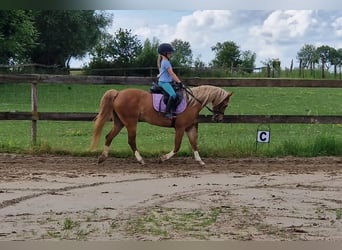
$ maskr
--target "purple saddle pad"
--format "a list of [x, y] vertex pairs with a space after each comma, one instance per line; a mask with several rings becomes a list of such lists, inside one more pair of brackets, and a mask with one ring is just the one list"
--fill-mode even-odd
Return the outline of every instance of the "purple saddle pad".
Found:
[[[161, 112], [165, 112], [166, 110], [166, 106], [162, 100], [163, 96], [162, 94], [152, 94], [153, 106], [156, 111]], [[185, 98], [183, 98], [177, 107], [175, 113], [177, 114], [181, 113], [186, 109], [187, 105]]]

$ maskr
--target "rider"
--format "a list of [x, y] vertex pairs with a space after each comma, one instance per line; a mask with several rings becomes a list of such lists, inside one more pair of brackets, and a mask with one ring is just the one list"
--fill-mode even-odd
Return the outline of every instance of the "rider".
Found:
[[171, 65], [170, 61], [169, 61], [174, 50], [171, 44], [165, 43], [163, 43], [158, 46], [158, 53], [159, 55], [157, 63], [159, 71], [159, 79], [158, 84], [164, 91], [168, 93], [169, 97], [168, 102], [166, 106], [166, 112], [165, 117], [169, 119], [171, 119], [175, 117], [174, 112], [175, 110], [176, 94], [172, 86], [171, 87], [171, 82], [174, 81], [178, 84], [181, 84], [181, 82], [177, 75], [174, 72]]

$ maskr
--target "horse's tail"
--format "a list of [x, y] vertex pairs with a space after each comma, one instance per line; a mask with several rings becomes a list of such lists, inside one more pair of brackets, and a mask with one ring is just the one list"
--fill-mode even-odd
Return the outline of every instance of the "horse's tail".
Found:
[[113, 102], [117, 95], [118, 95], [119, 91], [113, 89], [106, 91], [106, 92], [103, 96], [100, 103], [100, 110], [98, 114], [95, 119], [95, 123], [93, 131], [93, 135], [91, 145], [91, 149], [94, 150], [97, 146], [104, 126], [106, 122], [110, 120], [112, 118], [113, 120], [113, 113], [114, 111], [113, 106]]

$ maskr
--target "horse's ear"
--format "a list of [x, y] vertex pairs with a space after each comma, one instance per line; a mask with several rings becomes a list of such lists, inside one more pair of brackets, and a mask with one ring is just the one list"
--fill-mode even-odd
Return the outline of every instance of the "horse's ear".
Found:
[[233, 92], [228, 92], [228, 97], [232, 96], [233, 94]]

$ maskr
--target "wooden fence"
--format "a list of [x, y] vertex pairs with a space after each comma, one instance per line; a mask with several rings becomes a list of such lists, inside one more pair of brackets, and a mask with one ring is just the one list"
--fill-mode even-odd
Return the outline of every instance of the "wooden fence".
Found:
[[[320, 79], [316, 80], [312, 79], [285, 79], [277, 78], [273, 79], [267, 78], [256, 79], [240, 78], [195, 78], [185, 78], [183, 82], [190, 86], [207, 85], [211, 85], [223, 87], [303, 87], [342, 88], [342, 80], [328, 80]], [[128, 85], [126, 84], [135, 85], [149, 85], [155, 79], [151, 77], [141, 77], [119, 76], [87, 76], [65, 75], [53, 75], [31, 74], [9, 75], [0, 74], [0, 83], [52, 83], [85, 84], [117, 84]]]
[[[35, 144], [37, 133], [37, 120], [43, 120], [66, 121], [92, 121], [95, 117], [97, 113], [49, 112], [39, 112], [37, 104], [37, 84], [55, 84], [61, 83], [74, 84], [118, 84], [141, 85], [149, 85], [154, 79], [150, 78], [136, 77], [100, 76], [80, 76], [58, 75], [41, 75], [37, 74], [19, 75], [0, 75], [0, 83], [31, 83], [31, 87], [32, 112], [0, 112], [0, 120], [32, 120], [32, 140]], [[277, 79], [231, 79], [213, 78], [209, 79], [189, 78], [183, 81], [189, 86], [195, 86], [207, 84], [223, 87], [313, 87], [317, 88], [322, 87], [327, 88], [342, 88], [342, 80], [309, 80]], [[224, 115], [223, 123], [256, 123], [260, 124], [264, 123], [268, 124], [275, 123], [293, 123], [316, 124], [342, 124], [342, 115], [307, 115], [303, 116], [295, 115]], [[200, 115], [199, 122], [206, 123], [211, 123], [211, 116]]]

